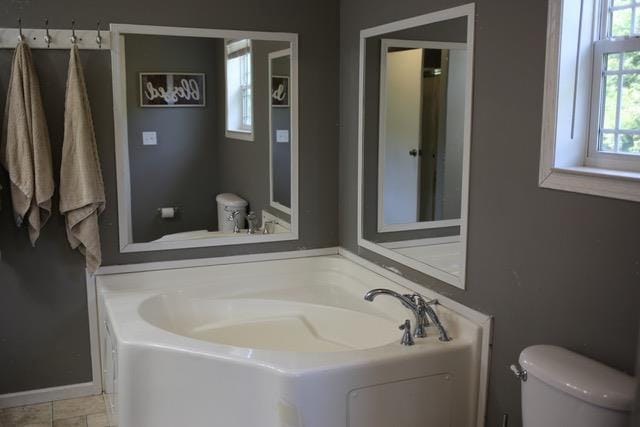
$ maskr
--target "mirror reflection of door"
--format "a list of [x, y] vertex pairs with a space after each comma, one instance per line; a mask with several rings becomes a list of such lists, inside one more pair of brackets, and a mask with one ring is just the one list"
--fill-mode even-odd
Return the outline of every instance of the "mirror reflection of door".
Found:
[[416, 222], [419, 211], [419, 166], [418, 155], [420, 146], [421, 126], [421, 71], [423, 59], [423, 49], [406, 49], [408, 50], [391, 51], [387, 53], [386, 82], [386, 105], [384, 121], [386, 142], [384, 157], [384, 222], [394, 224]]
[[464, 118], [466, 54], [464, 49], [445, 49], [424, 47], [429, 43], [409, 42], [397, 42], [400, 46], [394, 46], [392, 41], [384, 41], [383, 46], [383, 62], [381, 113], [381, 148], [382, 206], [383, 224], [388, 225], [427, 222], [460, 218], [463, 129], [459, 124]]

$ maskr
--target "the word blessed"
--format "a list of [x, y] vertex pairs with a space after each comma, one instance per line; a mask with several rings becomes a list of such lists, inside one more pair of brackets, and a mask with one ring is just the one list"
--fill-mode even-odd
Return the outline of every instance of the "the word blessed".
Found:
[[153, 82], [147, 81], [144, 93], [146, 98], [151, 101], [161, 98], [168, 104], [174, 104], [181, 100], [190, 101], [199, 101], [201, 98], [200, 88], [196, 79], [188, 79], [184, 78], [180, 80], [179, 85], [166, 88], [162, 86], [154, 86]]

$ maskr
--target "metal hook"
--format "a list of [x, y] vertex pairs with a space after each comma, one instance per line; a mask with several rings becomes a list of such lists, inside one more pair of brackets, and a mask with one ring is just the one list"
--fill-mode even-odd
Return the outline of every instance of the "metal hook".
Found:
[[49, 23], [48, 19], [45, 19], [45, 33], [44, 40], [47, 45], [47, 48], [49, 48], [52, 41], [52, 39], [49, 32], [49, 26], [48, 28]]
[[77, 38], [75, 32], [75, 20], [72, 20], [72, 35], [70, 38], [70, 42], [75, 45], [77, 42]]
[[103, 40], [101, 35], [100, 34], [100, 21], [98, 21], [97, 24], [97, 34], [96, 41], [98, 45], [99, 49], [101, 49], [102, 40]]
[[20, 17], [18, 20], [19, 33], [18, 38], [19, 43], [24, 41], [24, 37], [22, 31], [22, 21]]

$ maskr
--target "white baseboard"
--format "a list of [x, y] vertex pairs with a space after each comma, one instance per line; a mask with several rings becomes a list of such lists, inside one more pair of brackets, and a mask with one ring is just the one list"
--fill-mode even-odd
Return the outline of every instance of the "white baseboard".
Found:
[[67, 399], [102, 394], [101, 386], [95, 382], [88, 382], [82, 383], [55, 387], [39, 389], [0, 395], [0, 409], [4, 408], [22, 406]]

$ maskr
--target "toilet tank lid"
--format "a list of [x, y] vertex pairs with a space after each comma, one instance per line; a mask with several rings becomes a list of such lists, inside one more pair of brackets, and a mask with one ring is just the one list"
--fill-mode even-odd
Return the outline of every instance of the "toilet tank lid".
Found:
[[635, 382], [634, 378], [603, 364], [558, 346], [544, 345], [536, 345], [524, 349], [520, 355], [519, 362], [528, 374], [553, 387], [582, 400], [598, 406], [614, 410], [631, 411], [635, 392]]
[[226, 206], [235, 207], [243, 207], [247, 206], [248, 202], [235, 194], [231, 193], [221, 193], [216, 196], [216, 202], [220, 203]]

